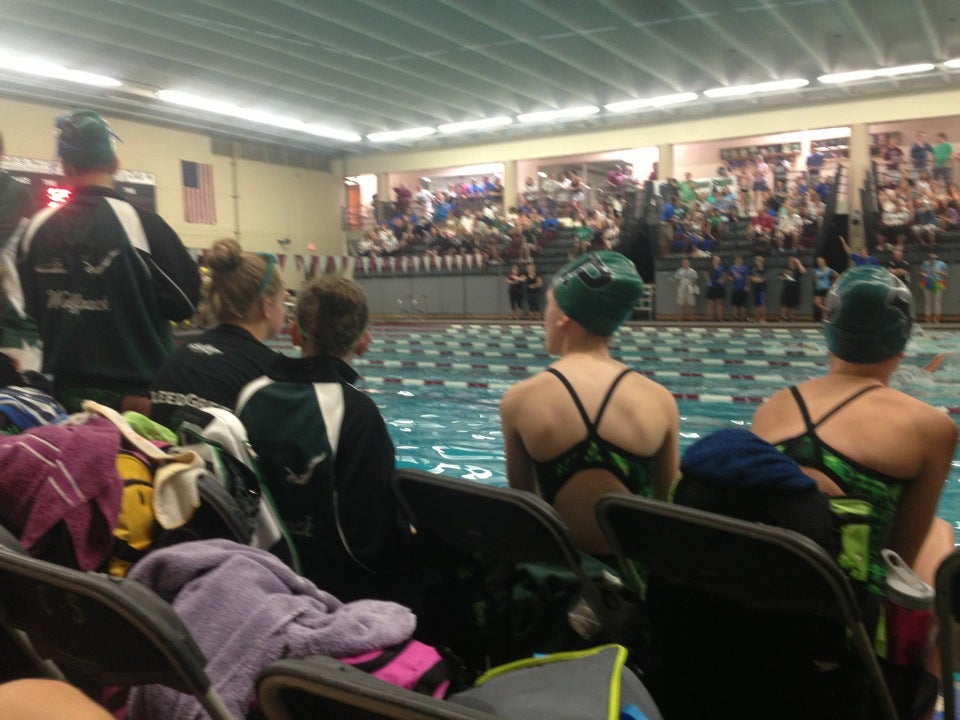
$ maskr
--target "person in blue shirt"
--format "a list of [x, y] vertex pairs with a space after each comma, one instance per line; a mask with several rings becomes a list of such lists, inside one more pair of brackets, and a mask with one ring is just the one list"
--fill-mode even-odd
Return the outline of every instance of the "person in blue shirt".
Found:
[[940, 259], [936, 253], [930, 253], [927, 260], [922, 262], [920, 268], [920, 283], [924, 297], [924, 308], [925, 322], [939, 323], [942, 306], [942, 300], [946, 285], [946, 280], [948, 276], [948, 265]]
[[843, 236], [839, 236], [840, 241], [848, 257], [848, 263], [850, 267], [857, 267], [865, 265], [879, 265], [878, 259], [870, 254], [865, 245], [858, 245], [854, 249], [848, 244]]
[[733, 321], [744, 322], [747, 320], [747, 305], [749, 294], [747, 287], [750, 273], [749, 269], [743, 262], [742, 256], [736, 256], [734, 263], [729, 269], [729, 273], [732, 283], [731, 303], [733, 310]]
[[816, 266], [813, 271], [813, 282], [814, 286], [813, 301], [813, 316], [815, 321], [821, 321], [825, 303], [825, 296], [839, 275], [837, 271], [828, 266], [824, 257], [818, 256], [816, 259]]
[[762, 323], [766, 322], [766, 301], [767, 279], [767, 271], [765, 267], [765, 259], [761, 254], [754, 257], [754, 264], [750, 271], [749, 279], [752, 286], [755, 315], [754, 319], [758, 323]]

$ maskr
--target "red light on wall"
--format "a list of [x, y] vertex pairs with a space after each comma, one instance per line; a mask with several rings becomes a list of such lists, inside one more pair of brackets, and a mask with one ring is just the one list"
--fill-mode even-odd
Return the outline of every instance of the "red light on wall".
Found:
[[63, 204], [69, 200], [72, 194], [72, 191], [66, 188], [56, 187], [50, 187], [46, 188], [47, 204], [48, 207], [58, 206]]

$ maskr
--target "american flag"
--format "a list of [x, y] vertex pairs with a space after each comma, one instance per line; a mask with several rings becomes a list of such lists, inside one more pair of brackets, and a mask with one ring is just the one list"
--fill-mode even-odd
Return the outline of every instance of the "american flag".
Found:
[[208, 224], [216, 224], [216, 214], [212, 165], [181, 160], [184, 208], [185, 221], [189, 223]]

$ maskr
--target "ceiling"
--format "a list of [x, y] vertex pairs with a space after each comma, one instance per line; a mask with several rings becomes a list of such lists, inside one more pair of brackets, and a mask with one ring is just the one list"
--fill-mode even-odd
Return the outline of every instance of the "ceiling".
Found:
[[[919, 74], [839, 86], [817, 83], [821, 74], [960, 58], [960, 0], [73, 0], [0, 0], [0, 52], [34, 57], [123, 80], [123, 87], [105, 90], [0, 71], [0, 94], [61, 104], [90, 106], [117, 115], [274, 141], [331, 155], [398, 147], [325, 139], [201, 112], [160, 101], [152, 95], [158, 89], [179, 90], [361, 134], [562, 108], [606, 103], [717, 87], [795, 78], [811, 80], [807, 88], [748, 98], [710, 100], [625, 114], [605, 112], [558, 126], [561, 131], [708, 116], [745, 110], [960, 86], [960, 69], [937, 68]], [[402, 144], [402, 148], [483, 142], [559, 131], [514, 123], [508, 127], [457, 136], [434, 135]]]

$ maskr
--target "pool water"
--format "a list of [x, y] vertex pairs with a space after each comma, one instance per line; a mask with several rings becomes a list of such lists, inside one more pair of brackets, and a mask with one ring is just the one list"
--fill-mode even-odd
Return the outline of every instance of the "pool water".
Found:
[[[361, 376], [360, 386], [374, 398], [385, 418], [397, 450], [398, 465], [495, 485], [506, 485], [505, 462], [499, 416], [499, 400], [510, 385], [546, 367], [550, 361], [544, 351], [542, 326], [515, 324], [421, 324], [375, 326], [374, 341], [366, 355], [354, 363]], [[827, 366], [820, 329], [769, 326], [737, 328], [660, 327], [625, 327], [615, 336], [611, 354], [669, 388], [677, 397], [681, 418], [680, 453], [702, 436], [729, 427], [749, 428], [753, 413], [761, 400], [783, 387], [823, 374]], [[916, 330], [907, 348], [907, 358], [891, 383], [897, 388], [960, 417], [960, 332]], [[954, 460], [938, 513], [952, 524], [960, 537], [960, 452]], [[940, 352], [954, 352], [934, 376], [921, 368]]]

